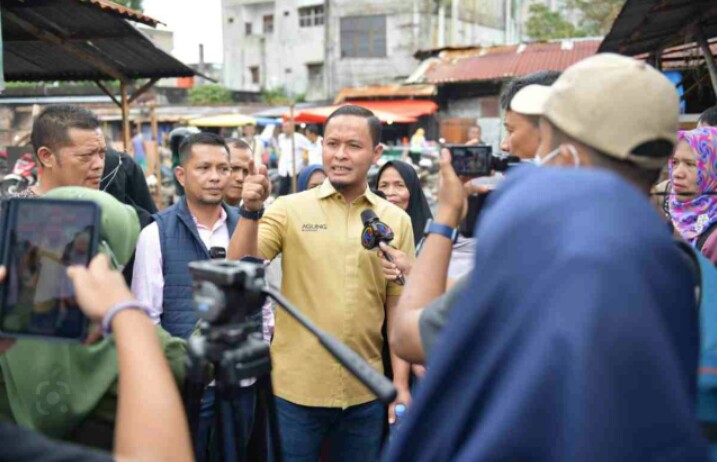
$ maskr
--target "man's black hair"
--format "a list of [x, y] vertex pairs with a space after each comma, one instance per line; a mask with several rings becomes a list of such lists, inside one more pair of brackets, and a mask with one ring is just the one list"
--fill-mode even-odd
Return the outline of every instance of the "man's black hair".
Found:
[[698, 120], [698, 124], [706, 125], [712, 127], [717, 127], [717, 106], [712, 106], [714, 107], [709, 108], [703, 112], [700, 116]]
[[179, 157], [180, 165], [184, 166], [191, 156], [192, 148], [196, 145], [222, 146], [229, 157], [229, 150], [227, 145], [222, 137], [216, 134], [207, 132], [200, 132], [189, 136], [183, 140], [179, 147]]
[[247, 150], [252, 151], [250, 146], [246, 140], [242, 138], [229, 138], [225, 140], [225, 141], [228, 147], [234, 147], [232, 148]]
[[39, 115], [33, 124], [31, 139], [36, 160], [38, 160], [38, 149], [44, 146], [54, 151], [70, 144], [69, 131], [72, 128], [86, 130], [95, 130], [100, 127], [100, 123], [96, 115], [90, 111], [76, 106], [68, 105], [57, 105], [45, 108]]
[[310, 124], [305, 127], [306, 132], [310, 132], [316, 134], [317, 136], [320, 132], [318, 126], [314, 124]]
[[517, 77], [511, 80], [505, 87], [500, 97], [500, 102], [502, 110], [509, 110], [511, 102], [517, 93], [523, 88], [529, 85], [538, 84], [536, 85], [550, 86], [560, 77], [561, 73], [558, 71], [552, 71], [540, 71], [520, 77]]
[[326, 131], [330, 121], [334, 118], [340, 116], [353, 116], [366, 119], [374, 147], [380, 144], [382, 128], [380, 120], [375, 116], [373, 112], [360, 106], [350, 105], [346, 105], [338, 108], [328, 117], [324, 125]]

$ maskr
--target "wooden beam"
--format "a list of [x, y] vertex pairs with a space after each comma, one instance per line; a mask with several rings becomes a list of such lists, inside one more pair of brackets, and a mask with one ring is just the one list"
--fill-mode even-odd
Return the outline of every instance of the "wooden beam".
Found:
[[101, 81], [97, 80], [95, 80], [96, 85], [118, 106], [121, 108], [122, 104], [116, 97], [109, 89], [108, 87], [104, 85]]
[[146, 83], [141, 87], [134, 92], [129, 99], [129, 103], [131, 104], [133, 102], [140, 96], [152, 87], [161, 78], [152, 78]]
[[714, 93], [717, 95], [717, 64], [713, 55], [712, 54], [710, 47], [705, 35], [704, 30], [701, 25], [698, 25], [696, 29], [695, 38], [696, 43], [698, 44], [704, 57], [711, 81]]
[[115, 79], [122, 81], [127, 81], [129, 80], [123, 73], [97, 58], [91, 54], [77, 47], [70, 42], [68, 38], [58, 36], [40, 28], [22, 18], [7, 10], [3, 10], [3, 16], [4, 20], [9, 20], [22, 29], [39, 39], [40, 41], [54, 45], [60, 46], [68, 52], [102, 72]]
[[123, 81], [120, 83], [121, 101], [122, 121], [122, 125], [124, 148], [124, 152], [130, 153], [130, 142], [131, 138], [130, 134], [129, 113], [129, 105], [127, 93], [127, 83]]
[[706, 78], [709, 77], [709, 74], [704, 74], [690, 87], [686, 90], [684, 92], [682, 96], [683, 101], [684, 100], [686, 96], [692, 92], [694, 90], [699, 87]]
[[292, 167], [291, 190], [292, 194], [297, 192], [297, 169], [295, 151], [295, 103], [293, 99], [290, 102], [290, 119], [289, 119], [291, 126], [291, 157]]
[[[709, 9], [700, 11], [695, 19], [677, 28], [675, 32], [661, 40], [659, 43], [654, 49], [662, 49], [671, 48], [684, 45], [694, 33], [695, 27], [699, 27], [700, 22], [703, 18], [707, 18], [717, 14], [717, 4]], [[624, 41], [622, 46], [623, 50], [631, 41], [640, 37], [641, 35], [640, 27], [638, 27], [631, 37]], [[648, 18], [656, 14], [653, 10], [645, 17]], [[703, 2], [708, 4], [711, 2]]]

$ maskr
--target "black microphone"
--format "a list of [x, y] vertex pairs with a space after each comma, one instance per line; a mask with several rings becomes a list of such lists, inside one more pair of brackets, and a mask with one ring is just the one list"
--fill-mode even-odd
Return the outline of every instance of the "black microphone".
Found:
[[[364, 226], [361, 237], [362, 246], [368, 250], [372, 250], [379, 247], [379, 243], [383, 242], [388, 245], [394, 238], [394, 234], [391, 228], [386, 224], [380, 221], [378, 217], [374, 211], [370, 209], [366, 209], [360, 213]], [[396, 283], [400, 285], [405, 285], [405, 280], [403, 276], [400, 272], [397, 278]], [[394, 262], [393, 258], [387, 253], [383, 253], [389, 262]]]

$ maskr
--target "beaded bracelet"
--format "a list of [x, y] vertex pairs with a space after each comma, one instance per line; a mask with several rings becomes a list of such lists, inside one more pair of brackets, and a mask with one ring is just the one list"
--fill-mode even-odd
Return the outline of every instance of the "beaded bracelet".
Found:
[[111, 324], [116, 315], [125, 310], [130, 309], [138, 310], [143, 312], [149, 316], [150, 312], [150, 306], [144, 303], [134, 300], [131, 301], [123, 302], [117, 304], [110, 309], [104, 316], [101, 323], [103, 335], [107, 336], [112, 333]]

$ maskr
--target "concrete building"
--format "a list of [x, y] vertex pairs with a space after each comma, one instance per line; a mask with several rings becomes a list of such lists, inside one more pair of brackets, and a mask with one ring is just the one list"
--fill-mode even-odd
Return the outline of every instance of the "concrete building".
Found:
[[505, 11], [502, 0], [454, 0], [453, 6], [434, 0], [223, 0], [224, 68], [224, 83], [228, 88], [254, 91], [284, 87], [294, 95], [305, 95], [308, 100], [332, 99], [341, 88], [374, 84], [398, 83], [408, 77], [415, 67], [414, 52], [438, 46], [487, 45], [504, 43]]

